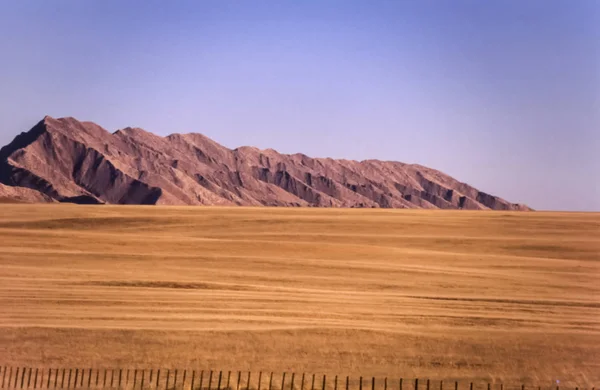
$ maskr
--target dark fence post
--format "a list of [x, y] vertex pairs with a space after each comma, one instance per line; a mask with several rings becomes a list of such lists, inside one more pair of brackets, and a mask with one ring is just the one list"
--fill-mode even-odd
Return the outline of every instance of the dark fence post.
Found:
[[336, 375], [334, 379], [334, 390], [337, 390], [338, 376]]
[[199, 389], [202, 390], [203, 380], [203, 372], [205, 371], [201, 370], [200, 377]]
[[114, 368], [111, 368], [111, 376], [110, 387], [113, 388], [114, 382], [114, 377], [115, 375]]
[[418, 378], [416, 378], [415, 381], [415, 390], [418, 390]]
[[118, 385], [119, 389], [121, 388], [122, 380], [122, 370], [120, 367], [119, 372], [118, 381]]
[[[8, 386], [6, 387], [10, 387], [10, 383], [12, 378], [12, 369], [13, 371], [12, 365], [10, 368], [8, 380]], [[2, 386], [4, 389], [4, 378], [3, 376], [3, 381]]]
[[21, 389], [23, 388], [24, 384], [25, 376], [27, 369], [28, 368], [24, 367], [22, 372], [21, 379]]
[[230, 390], [231, 390], [230, 383], [231, 375], [231, 371], [228, 371], [227, 384], [227, 389]]
[[77, 382], [79, 378], [79, 369], [76, 369], [75, 372], [74, 389], [77, 388]]
[[250, 390], [251, 373], [250, 370], [249, 372], [248, 370], [247, 383], [247, 390]]
[[[37, 387], [38, 379], [38, 368], [36, 368], [34, 382], [34, 389], [38, 388]], [[42, 381], [43, 383], [43, 378]]]
[[312, 381], [311, 390], [314, 390], [315, 380], [315, 374], [313, 374], [312, 377]]
[[403, 378], [400, 378], [399, 383], [399, 390], [402, 390], [403, 388]]
[[160, 369], [158, 369], [157, 372], [156, 382], [156, 386], [157, 390], [159, 388], [160, 374]]
[[349, 376], [346, 376], [346, 390], [349, 390]]
[[384, 390], [387, 390], [387, 377], [385, 377], [384, 380]]
[[430, 390], [430, 379], [427, 379], [426, 388], [428, 390]]
[[372, 383], [371, 390], [375, 390], [375, 377], [372, 377]]
[[144, 388], [145, 376], [145, 369], [142, 369], [142, 377], [141, 382], [140, 389], [143, 389]]
[[262, 371], [259, 371], [258, 384], [258, 390], [261, 390], [262, 373]]
[[57, 388], [58, 382], [58, 378], [59, 370], [57, 367], [54, 377], [54, 388]]
[[65, 377], [66, 369], [63, 368], [62, 373], [61, 384], [61, 388], [64, 388], [64, 381]]
[[219, 371], [219, 375], [218, 382], [217, 390], [220, 390], [221, 389], [222, 375], [222, 371]]
[[27, 384], [27, 388], [31, 387], [30, 386], [31, 377], [33, 368], [30, 368], [29, 371]]
[[208, 390], [210, 390], [212, 385], [212, 381], [213, 371], [211, 370], [209, 374]]
[[458, 390], [458, 381], [456, 381], [455, 384], [455, 390]]
[[194, 389], [195, 379], [195, 370], [192, 370], [192, 376], [190, 390], [193, 390]]
[[170, 369], [168, 369], [166, 379], [166, 384], [165, 389], [168, 389], [169, 387], [170, 373]]
[[284, 390], [285, 380], [286, 373], [284, 371], [282, 377], [281, 390]]
[[270, 373], [269, 386], [269, 390], [273, 389], [272, 388], [273, 372]]
[[182, 389], [185, 390], [185, 385], [187, 374], [187, 369], [184, 369], [184, 371], [182, 381]]
[[326, 386], [326, 375], [323, 375], [323, 377], [322, 390], [325, 390]]
[[359, 390], [362, 390], [362, 384], [363, 380], [362, 375], [359, 380]]
[[88, 371], [88, 386], [87, 384], [88, 389], [91, 388], [91, 383], [92, 373], [92, 369], [91, 367]]
[[240, 389], [241, 379], [241, 371], [238, 371], [238, 376], [237, 381], [236, 390], [239, 390]]
[[290, 386], [290, 390], [294, 390], [294, 384], [295, 374], [296, 373], [292, 372], [291, 382]]
[[107, 371], [107, 370], [105, 367], [104, 371], [103, 384], [103, 388], [106, 388]]
[[473, 390], [473, 384], [474, 383], [470, 382], [470, 390]]
[[18, 383], [19, 373], [20, 367], [17, 367], [14, 383], [14, 386], [12, 386], [16, 389], [18, 387]]

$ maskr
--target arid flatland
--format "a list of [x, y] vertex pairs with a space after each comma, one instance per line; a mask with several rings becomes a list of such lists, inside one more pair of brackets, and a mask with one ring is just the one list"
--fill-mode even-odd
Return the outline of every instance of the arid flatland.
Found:
[[597, 385], [600, 380], [600, 213], [587, 213], [326, 209], [44, 205], [0, 204], [0, 365], [51, 367], [183, 367], [201, 369], [286, 371], [351, 375], [434, 378], [553, 385], [558, 378], [562, 385]]

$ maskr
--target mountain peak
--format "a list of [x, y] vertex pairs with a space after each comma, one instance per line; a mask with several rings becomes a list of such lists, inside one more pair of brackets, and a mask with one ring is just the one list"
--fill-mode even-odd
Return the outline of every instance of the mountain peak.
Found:
[[511, 203], [476, 189], [434, 169], [390, 161], [368, 160], [363, 161], [323, 158], [315, 159], [300, 153], [289, 155], [279, 153], [273, 149], [262, 150], [248, 146], [231, 150], [200, 133], [173, 134], [161, 137], [137, 127], [127, 127], [111, 133], [92, 122], [81, 122], [72, 117], [56, 118], [46, 116], [30, 130], [16, 137], [14, 141], [0, 150], [0, 185], [27, 188], [32, 191], [3, 191], [9, 194], [36, 194], [34, 201], [44, 200], [83, 203], [148, 204], [189, 204], [349, 207], [370, 207], [527, 210], [526, 206]]

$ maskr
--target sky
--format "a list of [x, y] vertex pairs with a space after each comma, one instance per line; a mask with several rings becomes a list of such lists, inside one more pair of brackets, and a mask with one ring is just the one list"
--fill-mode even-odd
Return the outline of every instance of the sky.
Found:
[[112, 132], [131, 125], [159, 134], [199, 132], [230, 148], [246, 145], [288, 153], [300, 152], [315, 157], [393, 160], [430, 166], [487, 192], [543, 210], [600, 211], [600, 0], [392, 0], [197, 1], [113, 0], [0, 0], [0, 145], [4, 145], [47, 115], [95, 122]]

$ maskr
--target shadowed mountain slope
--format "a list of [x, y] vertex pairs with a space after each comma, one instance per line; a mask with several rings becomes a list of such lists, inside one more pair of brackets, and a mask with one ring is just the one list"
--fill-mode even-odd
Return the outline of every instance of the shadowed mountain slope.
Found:
[[47, 116], [29, 131], [18, 136], [0, 151], [0, 198], [11, 199], [18, 192], [21, 201], [53, 201], [83, 203], [191, 205], [305, 206], [326, 207], [358, 207], [529, 210], [525, 205], [511, 203], [478, 190], [438, 171], [418, 165], [376, 160], [359, 161], [312, 158], [302, 154], [285, 155], [270, 149], [262, 150], [252, 147], [242, 147], [231, 150], [200, 134], [177, 134], [161, 137], [138, 128], [125, 128], [112, 134], [96, 124], [69, 118], [55, 119]]

